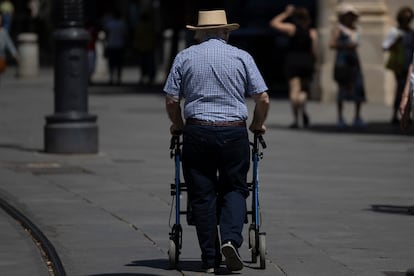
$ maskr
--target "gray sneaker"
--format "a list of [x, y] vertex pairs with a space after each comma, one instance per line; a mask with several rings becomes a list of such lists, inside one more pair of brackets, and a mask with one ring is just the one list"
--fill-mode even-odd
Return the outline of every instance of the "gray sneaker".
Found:
[[241, 258], [235, 246], [230, 242], [226, 242], [221, 246], [222, 254], [223, 254], [225, 258], [225, 262], [228, 269], [228, 270], [233, 271], [237, 271], [242, 270], [243, 266], [243, 263]]

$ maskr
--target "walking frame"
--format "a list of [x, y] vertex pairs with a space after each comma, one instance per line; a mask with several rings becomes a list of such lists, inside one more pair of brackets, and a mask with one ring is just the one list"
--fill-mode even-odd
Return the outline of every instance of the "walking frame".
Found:
[[[249, 223], [249, 215], [251, 218], [248, 230], [249, 238], [249, 250], [251, 253], [251, 263], [256, 263], [259, 257], [259, 265], [261, 269], [266, 269], [266, 247], [265, 232], [261, 232], [261, 218], [259, 200], [259, 162], [263, 157], [262, 149], [265, 149], [267, 146], [261, 134], [254, 133], [253, 142], [250, 142], [252, 154], [252, 163], [253, 167], [252, 176], [252, 182], [247, 183], [251, 196], [251, 210], [247, 210], [246, 220], [246, 224]], [[190, 218], [191, 217], [189, 205], [187, 200], [185, 210], [182, 211], [181, 194], [187, 191], [186, 183], [181, 182], [181, 165], [182, 147], [183, 143], [180, 136], [172, 136], [170, 143], [170, 157], [174, 159], [175, 167], [175, 172], [174, 183], [170, 185], [170, 190], [172, 198], [170, 217], [170, 224], [171, 230], [169, 234], [169, 248], [168, 252], [170, 269], [176, 269], [179, 261], [179, 257], [182, 247], [182, 229], [180, 215], [187, 215], [187, 221], [189, 225], [193, 225]], [[175, 219], [174, 223], [171, 227], [171, 220], [174, 208]]]

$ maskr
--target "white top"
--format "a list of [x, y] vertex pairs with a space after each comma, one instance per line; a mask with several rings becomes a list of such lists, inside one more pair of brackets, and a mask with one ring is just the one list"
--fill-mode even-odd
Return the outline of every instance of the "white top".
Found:
[[385, 50], [389, 50], [389, 49], [397, 40], [397, 39], [403, 35], [403, 31], [395, 27], [392, 27], [386, 36], [382, 44], [382, 48]]

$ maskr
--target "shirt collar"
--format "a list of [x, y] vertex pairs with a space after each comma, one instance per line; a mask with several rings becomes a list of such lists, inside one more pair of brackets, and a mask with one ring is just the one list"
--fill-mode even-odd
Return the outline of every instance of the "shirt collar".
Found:
[[210, 37], [212, 38], [207, 38], [202, 42], [206, 42], [210, 40], [217, 40], [225, 44], [227, 44], [226, 40], [220, 38], [214, 37]]

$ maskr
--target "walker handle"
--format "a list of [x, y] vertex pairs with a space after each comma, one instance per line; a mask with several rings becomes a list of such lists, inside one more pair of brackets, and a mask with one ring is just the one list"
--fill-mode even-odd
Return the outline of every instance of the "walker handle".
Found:
[[259, 134], [258, 139], [264, 150], [267, 146], [267, 145], [262, 135], [260, 135]]
[[259, 142], [261, 145], [264, 150], [267, 146], [267, 145], [262, 135], [263, 134], [258, 133], [254, 133], [254, 139], [255, 141], [259, 141]]
[[179, 136], [174, 135], [171, 137], [170, 144], [170, 150], [173, 150], [176, 146], [177, 145], [179, 144]]

